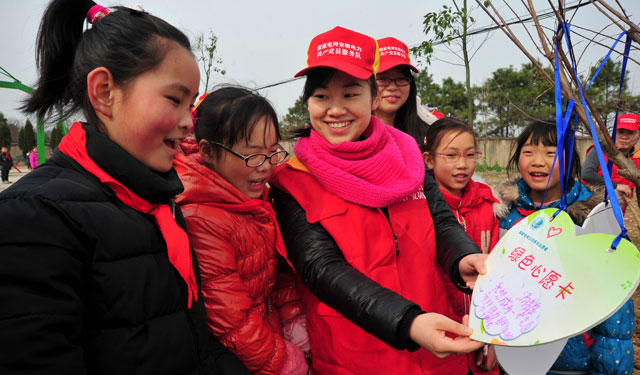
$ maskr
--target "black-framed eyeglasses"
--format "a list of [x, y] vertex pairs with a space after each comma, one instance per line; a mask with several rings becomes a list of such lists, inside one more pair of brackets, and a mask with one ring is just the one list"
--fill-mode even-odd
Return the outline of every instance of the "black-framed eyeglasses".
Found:
[[388, 86], [393, 82], [395, 82], [396, 86], [401, 87], [402, 87], [406, 86], [410, 84], [411, 80], [410, 78], [403, 77], [401, 78], [394, 79], [382, 78], [376, 78], [376, 81], [379, 86], [384, 87]]
[[243, 155], [233, 150], [227, 146], [221, 143], [208, 141], [209, 143], [220, 147], [238, 157], [244, 160], [247, 167], [258, 167], [262, 165], [267, 160], [269, 160], [269, 163], [273, 165], [278, 165], [285, 161], [289, 153], [285, 150], [280, 150], [268, 155], [262, 153], [258, 153], [247, 155]]

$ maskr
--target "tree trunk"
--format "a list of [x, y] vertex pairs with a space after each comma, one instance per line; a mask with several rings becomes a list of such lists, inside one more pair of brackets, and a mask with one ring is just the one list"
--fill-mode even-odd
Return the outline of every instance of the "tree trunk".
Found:
[[470, 63], [468, 54], [467, 43], [468, 21], [468, 15], [467, 0], [463, 0], [463, 5], [464, 17], [462, 18], [463, 26], [463, 33], [462, 44], [464, 63], [465, 67], [466, 81], [465, 81], [467, 97], [467, 116], [469, 125], [473, 128], [473, 95], [471, 90], [470, 71]]

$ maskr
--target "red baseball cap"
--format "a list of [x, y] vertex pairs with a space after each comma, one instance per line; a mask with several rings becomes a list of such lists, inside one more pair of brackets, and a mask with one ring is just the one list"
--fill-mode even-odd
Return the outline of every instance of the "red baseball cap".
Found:
[[307, 67], [297, 73], [295, 77], [303, 76], [311, 69], [315, 67], [330, 67], [344, 72], [359, 79], [367, 79], [378, 72], [379, 58], [378, 46], [376, 40], [366, 35], [338, 26], [313, 38], [310, 43], [307, 54]]
[[380, 52], [380, 63], [379, 72], [381, 73], [400, 65], [406, 65], [418, 74], [419, 70], [411, 64], [409, 50], [406, 44], [405, 44], [399, 40], [392, 37], [388, 37], [377, 40]]
[[633, 131], [637, 131], [640, 127], [640, 115], [634, 114], [623, 114], [618, 116], [617, 125], [617, 129], [625, 129]]

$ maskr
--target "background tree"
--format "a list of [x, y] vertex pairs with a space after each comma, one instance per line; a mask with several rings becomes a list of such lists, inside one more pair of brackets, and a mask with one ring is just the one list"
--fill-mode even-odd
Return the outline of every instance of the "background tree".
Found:
[[50, 147], [52, 150], [56, 148], [60, 142], [63, 136], [63, 127], [62, 122], [58, 122], [55, 127], [51, 130], [50, 139]]
[[432, 75], [428, 73], [426, 69], [422, 69], [419, 73], [414, 75], [416, 84], [417, 92], [422, 104], [426, 105], [430, 108], [437, 108], [441, 101], [441, 89], [439, 85], [433, 81]]
[[[498, 136], [505, 137], [514, 136], [520, 133], [518, 129], [533, 120], [543, 120], [554, 117], [555, 111], [555, 104], [552, 87], [530, 62], [522, 65], [518, 71], [512, 67], [496, 69], [480, 90], [484, 94], [481, 106], [487, 109], [488, 117], [483, 127], [485, 136]], [[547, 69], [548, 75], [553, 73]]]
[[[474, 17], [470, 14], [477, 11], [478, 7], [471, 9], [467, 4], [467, 0], [452, 0], [453, 7], [445, 4], [440, 12], [432, 12], [425, 14], [423, 22], [425, 35], [433, 34], [433, 38], [422, 42], [419, 46], [412, 48], [412, 52], [418, 57], [422, 57], [429, 63], [434, 54], [433, 46], [438, 41], [446, 42], [446, 45], [452, 53], [458, 57], [462, 64], [449, 63], [456, 65], [462, 65], [465, 69], [465, 80], [466, 108], [464, 112], [465, 117], [469, 124], [473, 126], [474, 114], [474, 103], [473, 90], [471, 84], [471, 75], [470, 62], [475, 54], [489, 37], [488, 32], [485, 38], [473, 52], [472, 41], [469, 34], [469, 28], [475, 21]], [[460, 50], [456, 51], [448, 47], [453, 40]]]
[[14, 144], [18, 142], [19, 130], [20, 132], [21, 127], [19, 123], [15, 120], [7, 120], [8, 126], [10, 131], [11, 139], [11, 143]]
[[417, 93], [420, 98], [422, 104], [443, 113], [446, 116], [454, 117], [462, 119], [467, 118], [468, 114], [466, 104], [467, 98], [464, 84], [455, 81], [450, 77], [443, 79], [441, 86], [433, 81], [432, 76], [425, 71], [427, 70], [423, 70], [415, 76], [417, 89]]
[[200, 63], [204, 73], [201, 78], [201, 80], [204, 85], [204, 92], [209, 92], [209, 83], [213, 73], [217, 73], [222, 75], [226, 75], [226, 70], [221, 67], [222, 62], [222, 58], [216, 55], [217, 49], [217, 37], [211, 29], [206, 36], [202, 33], [196, 36], [195, 43], [194, 42], [198, 61]]
[[293, 106], [288, 109], [288, 112], [283, 119], [281, 125], [281, 131], [284, 138], [288, 137], [290, 132], [295, 129], [303, 127], [309, 123], [309, 117], [307, 108], [307, 104], [303, 101], [302, 94], [296, 101]]
[[36, 137], [34, 129], [32, 124], [28, 118], [25, 125], [20, 131], [18, 139], [18, 145], [22, 151], [23, 157], [26, 157], [28, 152], [30, 152], [36, 145]]
[[12, 143], [11, 140], [11, 132], [9, 128], [9, 124], [3, 113], [0, 113], [0, 147], [6, 147], [10, 149]]
[[454, 117], [461, 119], [469, 118], [471, 114], [467, 113], [468, 107], [466, 106], [468, 97], [466, 93], [465, 85], [460, 82], [455, 82], [450, 76], [442, 80], [441, 91], [439, 101], [436, 106], [439, 112], [442, 112], [445, 116]]
[[[630, 96], [628, 89], [628, 71], [626, 72], [622, 90], [623, 96], [618, 101], [618, 94], [622, 69], [622, 65], [621, 61], [614, 61], [608, 59], [588, 90], [589, 95], [595, 106], [602, 116], [604, 122], [608, 128], [613, 126], [613, 120], [615, 116], [615, 111], [619, 106], [623, 113], [632, 109], [631, 101], [624, 105], [625, 99], [629, 102]], [[594, 75], [603, 60], [599, 60], [596, 66], [591, 67], [590, 71], [589, 80]]]

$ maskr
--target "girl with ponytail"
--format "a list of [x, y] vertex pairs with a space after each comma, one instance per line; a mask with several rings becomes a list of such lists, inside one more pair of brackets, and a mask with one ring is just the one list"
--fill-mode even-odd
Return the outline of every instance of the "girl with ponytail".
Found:
[[23, 104], [25, 112], [58, 119], [80, 111], [86, 121], [75, 123], [47, 162], [0, 194], [0, 216], [11, 219], [15, 229], [0, 236], [0, 341], [3, 345], [0, 357], [0, 373], [103, 374], [183, 374], [244, 373], [247, 369], [228, 351], [208, 335], [197, 262], [191, 251], [181, 213], [172, 200], [183, 188], [173, 167], [178, 143], [193, 127], [191, 109], [199, 86], [199, 70], [186, 36], [170, 24], [144, 11], [120, 7], [108, 9], [84, 0], [53, 0], [45, 10], [37, 42], [37, 62], [40, 74], [34, 94]]

